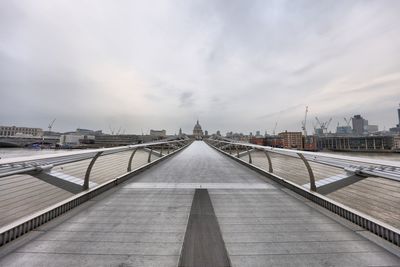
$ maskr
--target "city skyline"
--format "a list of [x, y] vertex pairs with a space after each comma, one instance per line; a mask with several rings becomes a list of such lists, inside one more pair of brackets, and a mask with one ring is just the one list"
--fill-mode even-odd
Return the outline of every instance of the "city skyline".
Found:
[[159, 2], [155, 5], [141, 2], [83, 2], [78, 5], [73, 2], [41, 1], [33, 3], [28, 1], [8, 1], [0, 4], [0, 124], [46, 128], [53, 118], [57, 118], [53, 131], [66, 131], [77, 128], [102, 129], [107, 132], [109, 127], [126, 129], [130, 134], [157, 128], [174, 134], [180, 128], [189, 133], [198, 117], [204, 129], [211, 133], [233, 131], [246, 133], [258, 130], [271, 133], [277, 120], [277, 131], [301, 131], [305, 106], [309, 106], [308, 132], [312, 131], [316, 116], [325, 121], [332, 117], [331, 130], [335, 128], [338, 121], [344, 126], [343, 118], [360, 114], [381, 129], [393, 127], [398, 123], [396, 111], [399, 102], [400, 58], [398, 47], [400, 40], [399, 15], [400, 1], [295, 1], [253, 2], [229, 1]]

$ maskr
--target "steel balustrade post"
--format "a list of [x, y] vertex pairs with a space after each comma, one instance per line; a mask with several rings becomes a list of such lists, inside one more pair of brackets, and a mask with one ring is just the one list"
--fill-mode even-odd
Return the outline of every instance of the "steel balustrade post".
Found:
[[303, 154], [299, 153], [297, 153], [297, 154], [304, 163], [306, 167], [309, 174], [310, 182], [310, 190], [315, 192], [317, 191], [315, 182], [315, 178], [311, 167], [308, 161], [304, 156]]
[[89, 189], [89, 182], [90, 174], [94, 164], [98, 158], [99, 157], [100, 157], [103, 152], [103, 151], [96, 153], [96, 155], [94, 156], [89, 164], [87, 169], [86, 172], [83, 186], [83, 190], [85, 190]]
[[168, 142], [167, 147], [167, 154], [170, 154], [170, 144]]
[[135, 154], [138, 149], [137, 147], [136, 149], [134, 149], [129, 159], [127, 170], [127, 172], [130, 172], [131, 170], [132, 161]]
[[160, 157], [164, 156], [163, 155], [163, 148], [164, 144], [161, 144]]
[[153, 151], [153, 150], [152, 146], [149, 152], [148, 159], [148, 163], [152, 162], [151, 161], [151, 155]]
[[229, 154], [232, 155], [232, 146], [230, 143], [228, 147], [229, 147]]
[[272, 161], [270, 156], [268, 152], [266, 151], [264, 151], [268, 161], [269, 165], [269, 172], [272, 173], [273, 173]]
[[237, 158], [239, 158], [240, 157], [239, 152], [239, 150], [238, 145], [235, 145], [237, 154]]
[[248, 154], [249, 160], [249, 164], [252, 164], [252, 160], [251, 153], [247, 145], [246, 147], [245, 145], [246, 149], [246, 150]]

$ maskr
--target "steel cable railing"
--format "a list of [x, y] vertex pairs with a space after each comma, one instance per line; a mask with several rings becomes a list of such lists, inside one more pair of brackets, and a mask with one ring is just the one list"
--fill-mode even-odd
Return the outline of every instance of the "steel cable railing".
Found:
[[[85, 190], [85, 181], [87, 181], [88, 187], [93, 188], [108, 182], [112, 179], [129, 173], [134, 170], [189, 144], [190, 140], [172, 140], [141, 144], [121, 147], [60, 153], [53, 155], [43, 155], [31, 157], [0, 159], [0, 227], [59, 202]], [[93, 163], [90, 171], [88, 173], [89, 163]], [[94, 157], [100, 153], [99, 157], [93, 161]], [[131, 158], [133, 150], [135, 155]]]
[[[301, 190], [318, 193], [342, 204], [361, 212], [396, 228], [400, 229], [400, 187], [400, 162], [328, 154], [324, 153], [293, 150], [269, 147], [229, 140], [210, 139], [206, 141], [212, 146], [244, 162], [248, 163], [281, 180], [289, 181], [297, 185], [297, 190]], [[306, 168], [308, 164], [310, 171]]]

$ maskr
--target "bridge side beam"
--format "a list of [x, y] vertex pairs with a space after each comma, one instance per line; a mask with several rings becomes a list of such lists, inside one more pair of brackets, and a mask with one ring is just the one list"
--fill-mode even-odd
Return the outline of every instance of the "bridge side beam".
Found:
[[82, 192], [83, 186], [75, 183], [64, 180], [54, 176], [50, 173], [44, 172], [37, 172], [33, 173], [27, 173], [45, 182], [65, 190], [71, 193], [76, 194]]

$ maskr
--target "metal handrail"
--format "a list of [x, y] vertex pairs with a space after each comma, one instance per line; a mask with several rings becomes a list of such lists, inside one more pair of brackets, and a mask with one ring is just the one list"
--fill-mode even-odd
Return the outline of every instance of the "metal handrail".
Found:
[[[40, 210], [35, 211], [22, 217], [19, 217], [14, 221], [4, 226], [0, 225], [0, 247], [53, 219], [67, 212], [71, 209], [83, 203], [113, 187], [125, 181], [134, 175], [177, 153], [191, 144], [192, 140], [186, 139], [184, 140], [155, 142], [108, 149], [98, 149], [89, 151], [82, 151], [70, 153], [66, 153], [60, 158], [59, 156], [55, 157], [51, 155], [47, 157], [41, 156], [42, 164], [45, 160], [57, 162], [57, 164], [62, 165], [60, 162], [73, 162], [92, 158], [87, 168], [84, 183], [74, 195], [64, 199], [57, 203], [50, 203], [50, 206]], [[88, 186], [94, 183], [89, 181], [91, 169], [95, 165], [96, 159], [101, 156], [121, 152], [128, 152], [133, 151], [125, 154], [130, 159], [126, 161], [128, 168], [114, 176], [110, 176], [109, 179], [93, 186]], [[160, 146], [168, 145], [168, 154], [159, 154], [162, 156], [152, 159], [150, 163], [145, 163], [138, 167], [132, 168], [132, 160], [137, 150], [142, 149]], [[40, 165], [26, 168], [33, 168], [34, 171], [26, 173], [33, 176], [41, 175], [41, 171], [45, 172], [50, 170], [55, 166], [51, 164], [47, 165]], [[8, 164], [13, 164], [15, 159], [7, 159]], [[0, 164], [0, 172], [4, 169], [3, 160]], [[17, 158], [18, 164], [28, 166]], [[33, 158], [37, 159], [37, 157], [24, 157], [31, 161]], [[52, 181], [51, 172], [46, 174]], [[125, 164], [125, 160], [121, 160], [121, 165]], [[174, 148], [169, 151], [170, 146]], [[61, 186], [58, 187], [65, 189]]]
[[186, 140], [177, 140], [173, 141], [168, 141], [152, 142], [140, 144], [109, 148], [93, 149], [81, 151], [75, 151], [56, 154], [35, 156], [0, 159], [0, 178], [12, 175], [21, 174], [26, 173], [31, 171], [40, 170], [40, 166], [46, 166], [48, 165], [57, 166], [75, 162], [93, 158], [96, 155], [101, 152], [101, 156], [142, 148], [175, 143], [181, 143]]
[[[348, 220], [394, 244], [400, 247], [400, 229], [386, 223], [387, 219], [380, 221], [383, 217], [377, 218], [372, 217], [371, 213], [360, 210], [357, 204], [355, 208], [336, 201], [325, 195], [345, 187], [369, 176], [388, 178], [393, 180], [400, 181], [400, 170], [398, 162], [367, 159], [357, 157], [341, 156], [319, 153], [295, 150], [275, 148], [230, 140], [225, 139], [221, 140], [211, 138], [206, 140], [209, 145], [235, 160], [262, 174], [277, 183], [324, 208]], [[272, 161], [270, 157], [273, 153], [296, 158], [303, 161], [310, 177], [309, 190], [307, 190], [307, 184], [300, 184], [294, 181], [293, 177], [286, 177], [287, 172], [282, 168], [289, 168], [296, 165], [286, 165], [279, 159], [277, 160], [278, 172], [272, 169]], [[263, 164], [252, 164], [243, 159], [239, 159], [239, 145], [245, 151], [251, 151], [247, 148], [257, 149], [264, 152], [268, 160], [268, 165], [266, 170]], [[317, 168], [316, 164], [311, 165], [310, 162], [312, 162], [335, 167], [346, 172], [344, 176], [342, 174], [329, 177], [325, 177], [321, 180], [315, 181], [312, 167], [321, 173], [321, 168]], [[237, 152], [237, 156], [231, 154], [232, 150]], [[379, 205], [386, 205], [385, 201]], [[230, 146], [222, 145], [220, 144], [230, 144]], [[229, 151], [224, 150], [220, 148], [228, 149]], [[297, 175], [296, 171], [297, 169], [293, 172]]]
[[296, 150], [277, 148], [266, 146], [258, 145], [242, 142], [238, 142], [233, 140], [229, 141], [225, 140], [209, 139], [209, 141], [219, 143], [230, 144], [236, 147], [241, 146], [249, 148], [252, 148], [264, 151], [283, 155], [301, 159], [300, 155], [304, 156], [304, 160], [342, 169], [348, 172], [353, 172], [358, 175], [373, 176], [380, 177], [397, 181], [400, 181], [400, 163], [395, 161], [380, 160], [349, 156], [333, 155], [325, 153], [313, 152]]

